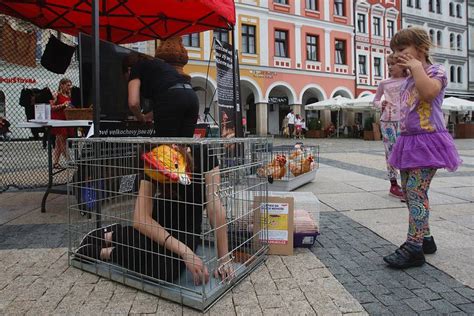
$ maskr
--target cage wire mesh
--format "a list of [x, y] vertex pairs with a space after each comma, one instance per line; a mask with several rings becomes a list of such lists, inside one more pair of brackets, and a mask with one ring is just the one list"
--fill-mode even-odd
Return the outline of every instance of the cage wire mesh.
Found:
[[[41, 65], [40, 60], [50, 36], [59, 37], [62, 42], [72, 46], [76, 44], [76, 37], [61, 35], [54, 31], [41, 29], [27, 22], [4, 15], [0, 15], [0, 115], [9, 120], [12, 137], [10, 141], [0, 141], [0, 192], [5, 191], [10, 187], [19, 188], [32, 188], [44, 186], [48, 184], [47, 151], [41, 129], [29, 129], [15, 127], [19, 123], [34, 118], [34, 103], [27, 106], [20, 105], [20, 97], [23, 90], [33, 90], [37, 93], [46, 88], [52, 91], [57, 91], [59, 82], [63, 77], [69, 78], [74, 86], [79, 86], [79, 67], [76, 55], [72, 57], [71, 62], [65, 74], [57, 74], [49, 71]], [[67, 182], [66, 173], [58, 173], [54, 178], [55, 184], [63, 184]]]
[[265, 257], [267, 246], [267, 227], [264, 219], [266, 210], [260, 207], [260, 203], [267, 200], [267, 180], [249, 181], [249, 177], [265, 164], [268, 157], [268, 140], [264, 138], [222, 139], [111, 138], [69, 139], [73, 154], [68, 168], [71, 180], [68, 184], [69, 234], [70, 238], [69, 253], [70, 265], [200, 310], [206, 309], [257, 266]]
[[271, 151], [266, 152], [268, 163], [257, 170], [256, 175], [258, 178], [267, 177], [271, 182], [280, 180], [281, 181], [290, 181], [305, 174], [314, 174], [319, 167], [319, 145], [309, 145], [297, 144], [295, 145], [287, 145], [273, 146]]

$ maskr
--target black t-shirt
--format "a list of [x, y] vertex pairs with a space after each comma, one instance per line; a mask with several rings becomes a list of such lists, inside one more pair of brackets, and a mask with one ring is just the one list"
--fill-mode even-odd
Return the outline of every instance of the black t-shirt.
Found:
[[135, 79], [140, 79], [141, 83], [140, 88], [140, 92], [142, 97], [150, 99], [155, 95], [159, 95], [164, 92], [170, 87], [178, 83], [187, 83], [186, 78], [177, 72], [177, 70], [172, 66], [161, 60], [157, 59], [150, 60], [144, 59], [146, 60], [139, 60], [131, 69], [130, 76], [130, 80]]
[[[202, 232], [203, 206], [205, 199], [205, 173], [215, 168], [219, 163], [214, 151], [211, 146], [206, 146], [196, 145], [192, 147], [191, 155], [193, 160], [193, 171], [190, 185], [174, 184], [168, 184], [164, 185], [166, 189], [172, 188], [173, 192], [172, 199], [169, 194], [160, 193], [154, 203], [153, 212], [152, 217], [171, 234], [189, 247], [194, 250], [200, 241], [199, 236]], [[201, 148], [202, 150], [202, 160], [203, 162], [201, 167]]]

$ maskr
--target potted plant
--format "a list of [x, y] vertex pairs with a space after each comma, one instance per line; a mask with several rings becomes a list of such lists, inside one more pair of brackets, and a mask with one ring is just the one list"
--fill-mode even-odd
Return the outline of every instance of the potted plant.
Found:
[[374, 140], [374, 134], [373, 129], [374, 117], [372, 116], [368, 117], [367, 117], [364, 122], [364, 140]]
[[318, 119], [312, 118], [314, 119], [310, 119], [308, 123], [308, 131], [306, 132], [306, 136], [309, 138], [322, 138], [323, 136], [322, 125], [320, 120]]

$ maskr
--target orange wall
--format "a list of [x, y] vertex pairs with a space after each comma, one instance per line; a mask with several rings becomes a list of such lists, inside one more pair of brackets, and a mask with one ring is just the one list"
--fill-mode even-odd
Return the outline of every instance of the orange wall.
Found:
[[295, 44], [294, 35], [294, 25], [290, 23], [281, 22], [277, 21], [273, 21], [269, 20], [268, 23], [268, 28], [269, 48], [268, 46], [269, 54], [269, 65], [273, 67], [273, 62], [275, 55], [275, 30], [281, 30], [288, 32], [287, 44], [288, 42], [288, 56], [291, 60], [291, 68], [295, 68], [295, 51], [294, 42]]
[[325, 48], [324, 43], [325, 45], [325, 40], [324, 29], [320, 28], [311, 27], [303, 26], [301, 29], [301, 43], [302, 61], [304, 66], [304, 62], [307, 60], [306, 49], [306, 36], [307, 34], [311, 35], [315, 35], [319, 36], [319, 45], [318, 49], [319, 53], [319, 61], [322, 65], [322, 69], [325, 69]]

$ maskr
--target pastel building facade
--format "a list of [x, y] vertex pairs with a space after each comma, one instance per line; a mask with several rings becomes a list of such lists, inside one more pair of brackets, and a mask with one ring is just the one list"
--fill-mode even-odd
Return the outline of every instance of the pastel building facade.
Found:
[[432, 56], [433, 61], [443, 65], [447, 72], [448, 84], [446, 96], [450, 96], [466, 98], [472, 97], [468, 90], [469, 72], [468, 43], [473, 42], [469, 37], [467, 19], [467, 0], [402, 0], [402, 27], [421, 26], [427, 30], [430, 36], [433, 45]]
[[[282, 120], [291, 109], [306, 118], [317, 117], [327, 126], [332, 120], [336, 124], [336, 117], [329, 110], [305, 112], [304, 105], [323, 100], [339, 95], [351, 98], [355, 97], [355, 75], [353, 55], [354, 44], [353, 1], [339, 0], [238, 0], [236, 4], [237, 21], [235, 27], [235, 46], [238, 50], [240, 66], [240, 80], [243, 114], [247, 122], [247, 129], [251, 134], [263, 135], [280, 133]], [[200, 113], [203, 120], [205, 106], [210, 107], [210, 113], [217, 121], [218, 117], [216, 90], [216, 72], [212, 48], [213, 37], [226, 41], [230, 40], [231, 34], [225, 31], [216, 30], [197, 34], [193, 34], [182, 37], [191, 59], [184, 70], [192, 77], [192, 83], [198, 93], [201, 105]]]
[[356, 88], [356, 93], [357, 97], [375, 93], [380, 81], [388, 76], [388, 70], [386, 61], [386, 57], [391, 53], [390, 46], [390, 41], [394, 34], [400, 29], [401, 23], [400, 0], [355, 0], [355, 38]]

